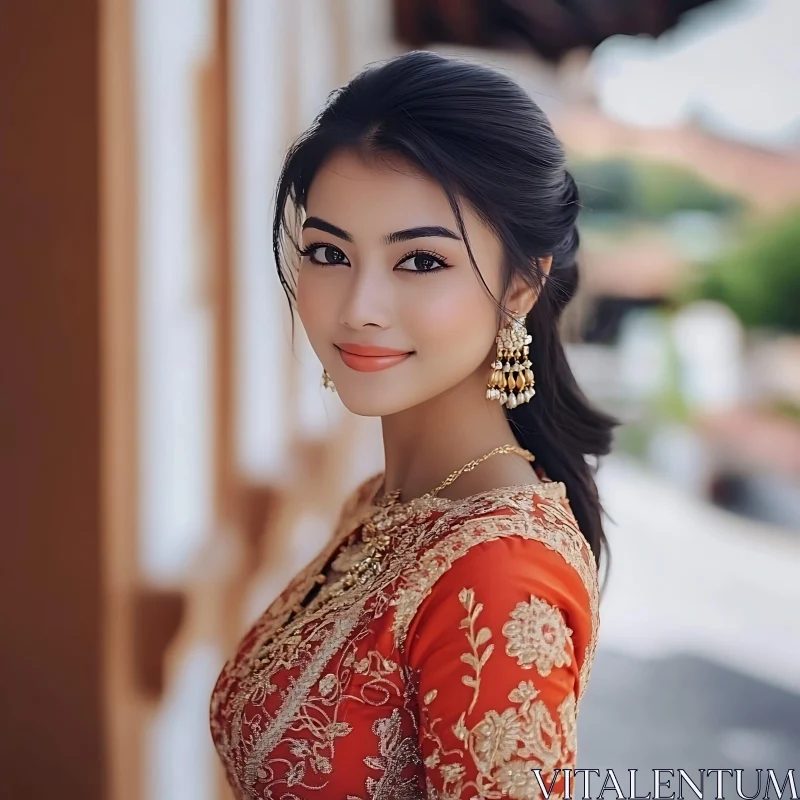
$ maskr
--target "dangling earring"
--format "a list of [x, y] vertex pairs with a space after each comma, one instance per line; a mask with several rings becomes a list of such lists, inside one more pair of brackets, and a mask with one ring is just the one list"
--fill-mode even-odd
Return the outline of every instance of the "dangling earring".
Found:
[[322, 379], [322, 386], [325, 388], [330, 390], [335, 393], [337, 392], [336, 388], [330, 376], [325, 368], [323, 368]]
[[530, 400], [535, 393], [534, 384], [534, 377], [528, 357], [529, 349], [528, 345], [532, 340], [525, 327], [525, 315], [517, 315], [514, 311], [514, 319], [503, 326], [496, 337], [497, 355], [492, 365], [492, 371], [487, 387], [486, 399], [496, 399], [509, 408], [513, 408]]

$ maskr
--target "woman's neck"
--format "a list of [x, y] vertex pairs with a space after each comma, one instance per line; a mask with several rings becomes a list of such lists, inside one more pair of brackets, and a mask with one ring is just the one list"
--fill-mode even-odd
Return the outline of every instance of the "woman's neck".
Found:
[[[500, 445], [517, 443], [502, 407], [498, 402], [485, 400], [485, 380], [476, 375], [455, 387], [423, 403], [393, 415], [382, 417], [382, 424], [386, 465], [384, 488], [386, 494], [400, 488], [403, 501], [414, 498], [434, 489], [449, 475], [470, 461], [481, 457]], [[456, 499], [498, 486], [538, 482], [530, 462], [515, 454], [498, 454], [484, 461], [469, 473], [464, 473], [452, 484], [442, 491], [441, 496]]]

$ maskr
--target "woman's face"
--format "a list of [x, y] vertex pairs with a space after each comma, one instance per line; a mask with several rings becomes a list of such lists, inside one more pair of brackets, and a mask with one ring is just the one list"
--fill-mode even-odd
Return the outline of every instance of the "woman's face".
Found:
[[[315, 176], [308, 195], [302, 237], [303, 250], [297, 284], [298, 311], [314, 351], [334, 381], [342, 402], [354, 413], [365, 416], [386, 416], [422, 403], [470, 379], [478, 393], [485, 390], [497, 332], [497, 308], [474, 271], [446, 194], [436, 182], [414, 170], [405, 161], [368, 161], [353, 152], [340, 151], [330, 157]], [[493, 296], [500, 298], [502, 248], [495, 234], [463, 203], [464, 221], [475, 260]], [[368, 348], [387, 348], [402, 355], [376, 358]], [[364, 347], [364, 356], [350, 354]]]

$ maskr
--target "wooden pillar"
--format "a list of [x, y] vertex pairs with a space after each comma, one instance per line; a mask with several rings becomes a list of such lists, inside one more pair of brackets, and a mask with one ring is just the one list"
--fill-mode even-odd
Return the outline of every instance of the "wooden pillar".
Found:
[[98, 3], [94, 0], [42, 4], [25, 0], [4, 0], [0, 28], [0, 254], [0, 342], [2, 373], [0, 396], [0, 642], [0, 706], [2, 717], [0, 749], [0, 794], [10, 798], [42, 798], [56, 795], [63, 800], [99, 800], [105, 796], [106, 766], [104, 738], [102, 648], [101, 433], [102, 416], [99, 305], [100, 288], [98, 122]]
[[99, 57], [100, 115], [100, 216], [99, 249], [101, 261], [100, 326], [102, 369], [102, 471], [104, 627], [103, 648], [107, 800], [139, 800], [143, 795], [143, 763], [142, 740], [147, 718], [137, 685], [137, 666], [143, 657], [137, 650], [137, 629], [139, 504], [138, 331], [138, 174], [134, 72], [134, 0], [104, 0], [100, 4]]

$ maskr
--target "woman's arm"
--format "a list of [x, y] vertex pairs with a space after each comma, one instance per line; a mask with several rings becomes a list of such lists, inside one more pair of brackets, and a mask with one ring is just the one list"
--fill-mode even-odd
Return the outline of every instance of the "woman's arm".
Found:
[[584, 642], [592, 624], [588, 595], [576, 571], [560, 555], [539, 541], [511, 535], [472, 546], [439, 577], [417, 611], [409, 627], [407, 644], [408, 662], [419, 678], [420, 740], [430, 798], [560, 798], [564, 792], [563, 768], [574, 768], [577, 747], [576, 722], [580, 674], [584, 653], [576, 652], [573, 635], [578, 628]]

